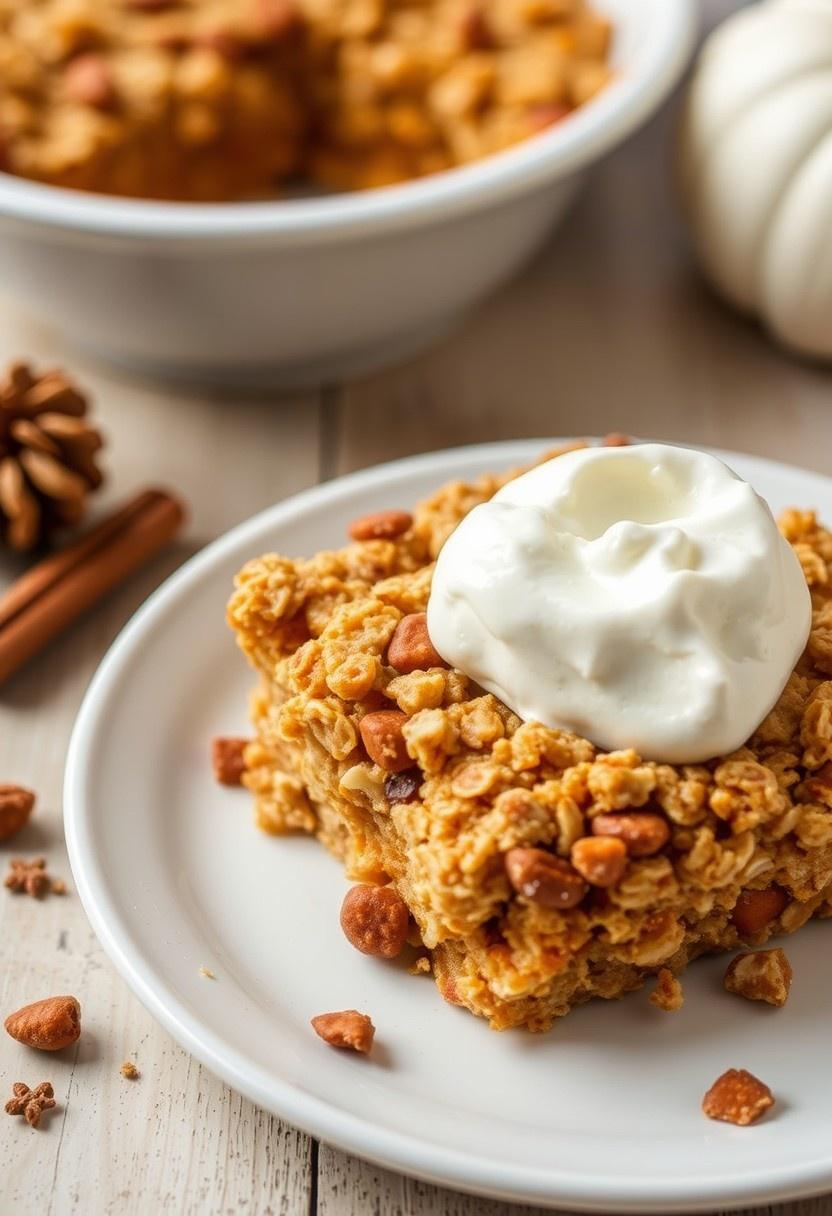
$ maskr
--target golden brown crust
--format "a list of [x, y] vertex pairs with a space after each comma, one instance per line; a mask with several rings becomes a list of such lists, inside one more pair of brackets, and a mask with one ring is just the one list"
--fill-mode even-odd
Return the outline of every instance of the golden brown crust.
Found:
[[53, 184], [114, 194], [210, 201], [271, 195], [282, 182], [301, 175], [338, 190], [381, 186], [468, 162], [506, 147], [563, 118], [602, 89], [608, 81], [609, 22], [581, 0], [269, 0], [0, 0], [0, 168]]
[[[267, 555], [244, 568], [229, 608], [230, 621], [263, 682], [253, 704], [258, 762], [244, 780], [255, 791], [258, 813], [276, 830], [311, 829], [344, 860], [350, 877], [365, 883], [393, 883], [415, 919], [442, 995], [489, 1019], [495, 1028], [523, 1025], [538, 1030], [591, 996], [618, 997], [665, 967], [677, 974], [696, 955], [791, 931], [829, 907], [832, 873], [832, 639], [832, 538], [809, 512], [787, 512], [782, 527], [809, 572], [815, 619], [808, 647], [778, 702], [743, 749], [705, 764], [676, 767], [644, 761], [632, 750], [602, 755], [585, 739], [521, 719], [454, 670], [433, 668], [400, 674], [386, 663], [387, 648], [401, 618], [426, 609], [434, 556], [456, 522], [506, 480], [494, 477], [445, 487], [414, 512], [413, 527], [392, 542], [368, 541], [302, 561]], [[510, 881], [504, 858], [513, 850], [540, 850], [562, 862], [583, 856], [587, 876], [592, 851], [578, 841], [604, 839], [616, 815], [629, 856], [619, 878], [607, 886], [584, 884], [574, 907], [547, 907]], [[386, 708], [405, 715], [402, 732], [411, 765], [394, 789], [391, 776], [368, 758], [361, 741], [361, 719]], [[281, 803], [279, 782], [287, 782], [289, 796]]]

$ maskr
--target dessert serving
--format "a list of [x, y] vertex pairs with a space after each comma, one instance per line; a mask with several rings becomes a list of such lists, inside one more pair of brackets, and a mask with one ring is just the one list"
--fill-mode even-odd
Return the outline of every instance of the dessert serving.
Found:
[[341, 859], [355, 882], [341, 911], [344, 936], [363, 953], [390, 958], [412, 943], [428, 961], [443, 996], [502, 1027], [541, 1029], [592, 996], [617, 997], [658, 975], [660, 1008], [678, 1008], [682, 995], [672, 981], [697, 954], [763, 942], [828, 911], [832, 880], [832, 654], [830, 646], [832, 537], [809, 511], [788, 511], [777, 529], [762, 499], [713, 457], [658, 445], [564, 451], [533, 470], [448, 485], [414, 511], [390, 510], [353, 521], [349, 546], [302, 560], [266, 554], [241, 570], [229, 609], [230, 622], [261, 680], [252, 702], [256, 737], [245, 750], [243, 782], [254, 792], [258, 824], [270, 832], [311, 831]]
[[119, 195], [166, 199], [225, 200], [272, 196], [286, 181], [303, 180], [338, 189], [380, 186], [463, 164], [503, 149], [558, 121], [596, 94], [609, 80], [610, 23], [579, 0], [204, 0], [0, 0], [0, 169], [52, 184]]

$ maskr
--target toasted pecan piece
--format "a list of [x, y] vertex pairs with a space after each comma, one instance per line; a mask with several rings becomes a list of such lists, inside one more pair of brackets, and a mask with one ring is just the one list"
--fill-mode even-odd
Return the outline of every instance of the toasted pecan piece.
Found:
[[69, 995], [61, 995], [35, 1002], [20, 1009], [6, 1018], [4, 1025], [8, 1034], [25, 1045], [43, 1051], [58, 1051], [77, 1041], [81, 1032], [81, 1008], [76, 998]]
[[35, 802], [35, 794], [27, 788], [15, 784], [4, 783], [0, 785], [0, 841], [6, 840], [20, 830], [27, 822], [34, 808]]
[[504, 863], [509, 881], [516, 892], [529, 901], [550, 909], [564, 910], [576, 906], [585, 896], [589, 888], [587, 882], [568, 862], [541, 849], [529, 847], [514, 847], [505, 854]]
[[749, 1000], [762, 1001], [781, 1008], [787, 1001], [793, 976], [792, 968], [784, 951], [780, 947], [739, 954], [728, 965], [723, 982], [726, 990]]
[[375, 1028], [369, 1016], [353, 1009], [337, 1012], [325, 1013], [312, 1018], [311, 1024], [319, 1037], [332, 1046], [351, 1050], [364, 1054], [369, 1052], [373, 1043]]
[[355, 541], [365, 541], [375, 539], [394, 539], [409, 530], [413, 522], [413, 518], [410, 513], [400, 510], [387, 510], [366, 515], [352, 521], [348, 530], [349, 536]]
[[426, 612], [407, 614], [398, 623], [389, 644], [386, 661], [401, 674], [408, 674], [417, 670], [426, 670], [433, 667], [448, 667], [433, 645], [428, 634]]
[[626, 868], [628, 857], [627, 848], [623, 840], [610, 836], [582, 837], [572, 846], [571, 853], [572, 864], [581, 876], [592, 885], [603, 888], [611, 887], [620, 880]]
[[731, 918], [739, 936], [745, 940], [751, 939], [768, 927], [782, 913], [789, 901], [787, 893], [780, 887], [773, 885], [763, 890], [745, 890], [740, 893]]
[[232, 786], [240, 786], [245, 770], [245, 750], [249, 742], [246, 738], [234, 737], [217, 737], [212, 740], [212, 762], [215, 778], [221, 784]]
[[598, 836], [608, 836], [617, 838], [623, 841], [630, 856], [638, 858], [652, 856], [661, 850], [670, 839], [670, 828], [667, 820], [661, 815], [650, 812], [615, 812], [596, 815], [591, 821], [592, 833]]
[[756, 1121], [773, 1105], [775, 1100], [769, 1087], [745, 1069], [730, 1068], [718, 1078], [704, 1096], [701, 1109], [711, 1119], [729, 1122], [739, 1126], [746, 1126]]
[[408, 716], [399, 710], [378, 710], [366, 714], [359, 723], [359, 731], [366, 751], [370, 759], [389, 772], [400, 772], [413, 766], [413, 760], [408, 754], [402, 728]]
[[353, 946], [364, 954], [386, 958], [394, 958], [400, 954], [405, 945], [409, 929], [409, 912], [403, 899], [393, 887], [362, 884], [352, 887], [347, 893], [341, 907], [340, 921], [344, 934]]

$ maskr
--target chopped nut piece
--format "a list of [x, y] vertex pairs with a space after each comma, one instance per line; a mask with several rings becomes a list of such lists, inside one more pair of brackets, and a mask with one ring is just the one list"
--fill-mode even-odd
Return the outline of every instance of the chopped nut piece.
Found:
[[408, 674], [417, 670], [426, 670], [433, 667], [448, 667], [434, 647], [428, 634], [426, 613], [413, 613], [405, 616], [399, 621], [388, 647], [387, 662], [401, 674]]
[[348, 529], [349, 535], [354, 541], [364, 541], [376, 539], [394, 539], [407, 531], [412, 525], [413, 519], [410, 513], [399, 510], [388, 510], [367, 515], [352, 521]]
[[682, 1008], [684, 1000], [682, 985], [676, 976], [667, 968], [662, 968], [658, 973], [655, 987], [649, 998], [650, 1002], [658, 1008], [666, 1012], [675, 1012]]
[[125, 1061], [120, 1068], [120, 1073], [125, 1079], [132, 1080], [137, 1080], [140, 1076], [139, 1070], [132, 1061]]
[[782, 948], [773, 948], [766, 950], [739, 954], [729, 964], [724, 977], [724, 986], [726, 990], [750, 1000], [762, 1001], [778, 1007], [783, 1006], [787, 1001], [793, 976], [792, 968]]
[[116, 97], [114, 81], [110, 67], [106, 59], [98, 54], [91, 52], [77, 56], [67, 65], [65, 79], [67, 95], [74, 101], [98, 109], [108, 109], [114, 104]]
[[397, 710], [380, 710], [366, 714], [359, 723], [359, 729], [363, 743], [369, 757], [382, 768], [391, 772], [400, 772], [413, 766], [413, 761], [408, 753], [402, 729], [408, 716]]
[[35, 1129], [39, 1126], [42, 1114], [47, 1110], [53, 1109], [56, 1105], [53, 1087], [50, 1082], [42, 1082], [33, 1090], [20, 1081], [13, 1084], [13, 1097], [4, 1104], [6, 1113], [13, 1116], [22, 1114], [28, 1124]]
[[630, 856], [638, 858], [650, 856], [660, 851], [670, 838], [670, 828], [667, 820], [660, 815], [648, 812], [621, 812], [619, 813], [603, 813], [595, 816], [591, 823], [593, 833], [598, 836], [616, 837], [623, 841]]
[[245, 770], [245, 749], [249, 743], [247, 739], [236, 737], [217, 737], [212, 742], [212, 761], [215, 778], [219, 783], [230, 786], [240, 786]]
[[550, 909], [566, 909], [576, 906], [588, 892], [588, 885], [577, 871], [567, 862], [541, 849], [516, 846], [505, 854], [505, 869], [512, 887], [527, 900]]
[[344, 1011], [321, 1014], [311, 1019], [311, 1024], [319, 1036], [326, 1042], [335, 1047], [348, 1049], [365, 1054], [369, 1052], [372, 1046], [375, 1029], [370, 1017], [355, 1010]]
[[746, 940], [753, 938], [780, 916], [789, 901], [788, 896], [780, 887], [774, 885], [764, 890], [746, 890], [741, 892], [732, 914], [732, 921], [740, 937]]
[[421, 781], [421, 773], [417, 767], [400, 773], [392, 774], [385, 779], [384, 789], [388, 802], [392, 805], [403, 803], [409, 803], [417, 799]]
[[0, 784], [0, 841], [7, 839], [20, 830], [27, 823], [35, 804], [35, 794], [24, 787], [12, 784]]
[[725, 1121], [741, 1126], [749, 1125], [759, 1119], [775, 1102], [770, 1088], [746, 1070], [732, 1068], [723, 1073], [706, 1093], [702, 1103], [702, 1110], [711, 1119]]
[[576, 870], [592, 885], [603, 888], [611, 887], [620, 880], [626, 868], [628, 855], [626, 846], [622, 839], [601, 836], [599, 837], [584, 837], [575, 842], [571, 850], [571, 861]]
[[25, 1045], [42, 1051], [59, 1051], [77, 1041], [81, 1032], [81, 1006], [74, 996], [65, 995], [48, 998], [26, 1006], [7, 1017], [4, 1024], [8, 1034]]
[[357, 885], [348, 891], [341, 908], [340, 921], [344, 934], [353, 946], [364, 954], [391, 959], [399, 955], [405, 944], [409, 928], [409, 914], [405, 902], [393, 887], [377, 887], [369, 885]]

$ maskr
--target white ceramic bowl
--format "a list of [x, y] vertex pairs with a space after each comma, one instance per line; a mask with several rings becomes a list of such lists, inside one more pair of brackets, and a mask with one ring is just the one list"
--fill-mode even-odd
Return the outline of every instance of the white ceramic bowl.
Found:
[[80, 345], [119, 363], [160, 375], [234, 382], [263, 378], [292, 385], [342, 375], [403, 357], [443, 331], [527, 260], [564, 212], [579, 183], [581, 171], [622, 140], [656, 109], [682, 72], [695, 32], [694, 0], [605, 0], [597, 5], [615, 21], [617, 79], [599, 97], [558, 126], [485, 161], [406, 184], [354, 194], [247, 204], [177, 204], [115, 199], [50, 187], [0, 174], [0, 287], [15, 303]]

